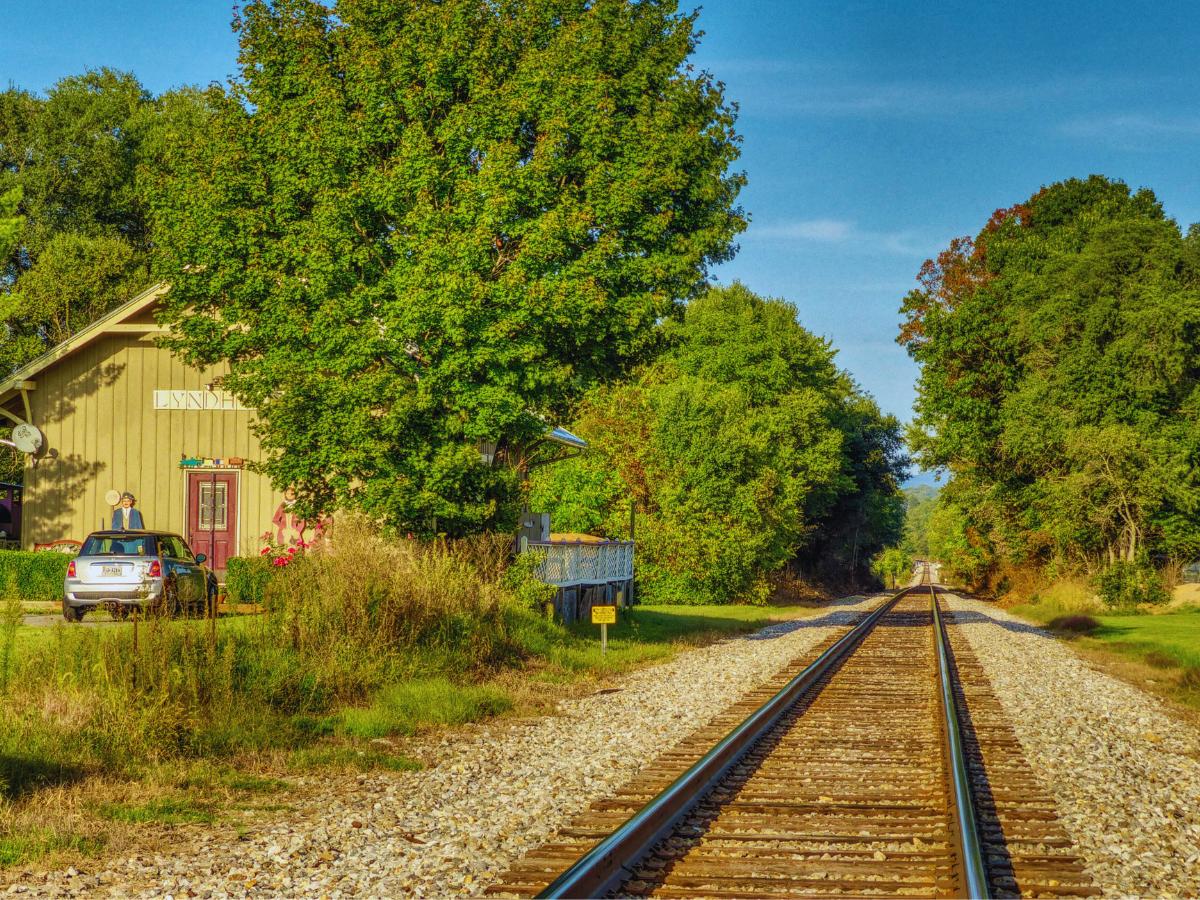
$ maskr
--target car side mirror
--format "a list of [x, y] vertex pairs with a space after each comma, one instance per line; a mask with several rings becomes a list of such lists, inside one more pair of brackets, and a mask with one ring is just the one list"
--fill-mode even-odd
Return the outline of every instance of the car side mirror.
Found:
[[195, 555], [196, 562], [201, 564], [207, 561], [207, 557], [204, 553], [200, 553]]

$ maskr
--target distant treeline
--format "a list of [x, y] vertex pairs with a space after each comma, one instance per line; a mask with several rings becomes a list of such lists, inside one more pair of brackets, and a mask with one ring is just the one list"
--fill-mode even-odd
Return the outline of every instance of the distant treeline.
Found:
[[688, 305], [682, 320], [664, 328], [664, 352], [627, 382], [595, 388], [584, 399], [572, 429], [592, 443], [588, 452], [568, 462], [536, 471], [532, 497], [535, 508], [551, 512], [555, 529], [622, 537], [627, 533], [631, 502], [636, 503], [639, 570], [646, 600], [660, 602], [725, 602], [737, 599], [764, 601], [771, 592], [770, 576], [790, 564], [797, 573], [819, 578], [866, 574], [873, 555], [901, 537], [905, 503], [898, 487], [905, 470], [898, 420], [883, 414], [846, 373], [836, 368], [830, 344], [802, 328], [790, 303], [760, 298], [740, 284], [725, 288], [712, 288]]
[[959, 238], [920, 271], [920, 286], [904, 299], [901, 341], [921, 367], [917, 416], [908, 441], [924, 467], [946, 469], [950, 476], [926, 525], [928, 551], [973, 584], [998, 586], [1012, 567], [1095, 575], [1114, 567], [1163, 567], [1200, 557], [1200, 351], [1200, 231], [1194, 225], [1184, 234], [1149, 190], [1130, 191], [1123, 183], [1096, 176], [1051, 185], [1011, 208], [998, 210], [975, 238]]

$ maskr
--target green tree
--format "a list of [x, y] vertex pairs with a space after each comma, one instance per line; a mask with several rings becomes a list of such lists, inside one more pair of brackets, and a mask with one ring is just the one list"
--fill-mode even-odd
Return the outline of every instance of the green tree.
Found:
[[904, 490], [905, 515], [904, 528], [903, 549], [915, 557], [925, 559], [930, 558], [929, 521], [937, 505], [938, 489], [929, 485], [918, 485]]
[[[22, 219], [17, 213], [21, 195], [21, 188], [13, 188], [0, 195], [0, 259], [6, 259], [17, 244]], [[12, 482], [20, 478], [23, 467], [23, 458], [9, 447], [0, 447], [0, 481]], [[11, 425], [3, 424], [0, 428], [0, 436], [7, 437], [11, 434]]]
[[661, 323], [703, 284], [708, 265], [729, 257], [744, 220], [734, 201], [744, 179], [727, 171], [739, 152], [733, 112], [719, 83], [688, 65], [696, 42], [693, 15], [679, 15], [673, 0], [400, 0], [260, 1], [246, 4], [239, 19], [241, 79], [205, 98], [216, 114], [205, 141], [177, 148], [154, 209], [160, 275], [172, 282], [169, 316], [178, 336], [172, 345], [194, 363], [229, 362], [225, 386], [258, 410], [267, 471], [276, 483], [295, 485], [308, 508], [357, 506], [404, 528], [464, 532], [503, 521], [516, 483], [506, 469], [486, 469], [471, 443], [499, 439], [502, 457], [520, 461], [551, 421], [564, 419], [585, 391], [653, 355]]
[[899, 485], [906, 476], [908, 464], [901, 438], [900, 424], [894, 416], [882, 414], [875, 402], [847, 377], [837, 389], [832, 421], [842, 436], [841, 472], [834, 488], [832, 503], [814, 519], [812, 539], [797, 553], [795, 564], [802, 572], [827, 581], [859, 580], [866, 572], [871, 558], [883, 548], [901, 539], [904, 520], [904, 500]]
[[[637, 505], [640, 591], [649, 602], [694, 602], [763, 601], [770, 592], [770, 575], [815, 553], [814, 547], [838, 550], [847, 569], [856, 537], [864, 566], [882, 542], [898, 539], [903, 507], [896, 484], [903, 467], [897, 423], [884, 417], [835, 365], [829, 344], [800, 327], [790, 303], [763, 299], [737, 284], [709, 290], [689, 304], [683, 320], [667, 329], [667, 346], [657, 361], [641, 370], [634, 381], [590, 392], [572, 428], [591, 443], [588, 452], [566, 464], [539, 470], [533, 479], [532, 504], [551, 515], [555, 529], [590, 528], [610, 537], [624, 537], [631, 501]], [[845, 507], [862, 513], [856, 530], [842, 521]]]
[[154, 120], [156, 104], [132, 75], [103, 69], [62, 79], [42, 98], [13, 87], [0, 94], [0, 195], [18, 197], [19, 223], [0, 219], [0, 374], [10, 371], [73, 334], [147, 285], [150, 244], [145, 209], [137, 178], [142, 138]]
[[965, 486], [956, 480], [947, 485], [940, 493], [929, 517], [927, 531], [929, 556], [942, 564], [942, 581], [971, 585], [983, 583], [996, 566], [994, 546], [973, 522], [965, 505], [976, 511], [982, 507], [971, 505], [972, 501], [956, 498]]
[[958, 505], [965, 529], [989, 547], [982, 555], [994, 564], [1068, 566], [1094, 571], [1116, 559], [1132, 562], [1142, 553], [1190, 553], [1200, 549], [1200, 486], [1196, 475], [1200, 363], [1200, 238], [1194, 230], [1185, 237], [1148, 190], [1132, 192], [1123, 184], [1095, 176], [1049, 186], [1018, 206], [998, 211], [974, 239], [960, 239], [922, 270], [919, 287], [904, 299], [901, 340], [921, 366], [916, 422], [909, 439], [925, 466], [948, 468], [960, 499], [971, 498], [971, 505]]
[[13, 187], [0, 195], [0, 259], [8, 259], [17, 246], [22, 220], [18, 212], [22, 192], [19, 187]]
[[894, 547], [884, 551], [873, 560], [871, 567], [873, 572], [889, 587], [895, 590], [905, 578], [911, 574], [913, 566], [913, 559], [909, 553], [902, 548]]

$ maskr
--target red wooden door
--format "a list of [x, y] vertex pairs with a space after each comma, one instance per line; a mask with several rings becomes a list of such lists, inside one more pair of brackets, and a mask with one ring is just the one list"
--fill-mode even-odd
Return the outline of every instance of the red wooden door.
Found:
[[204, 553], [208, 559], [206, 565], [220, 573], [224, 572], [228, 558], [236, 554], [237, 516], [237, 474], [228, 472], [187, 472], [187, 494], [188, 498], [187, 539], [193, 553]]

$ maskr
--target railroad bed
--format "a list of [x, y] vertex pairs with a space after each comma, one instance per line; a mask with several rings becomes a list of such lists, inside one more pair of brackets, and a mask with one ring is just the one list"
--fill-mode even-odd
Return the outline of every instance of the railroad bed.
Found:
[[[1016, 738], [964, 640], [940, 642], [933, 614], [934, 589], [927, 586], [904, 591], [850, 635], [832, 638], [656, 760], [613, 797], [596, 803], [552, 841], [518, 861], [487, 893], [508, 896], [583, 896], [611, 892], [624, 896], [715, 897], [841, 896], [1088, 896], [1098, 894], [1056, 816], [1052, 801], [1029, 770]], [[957, 715], [948, 720], [939, 667], [939, 645]], [[773, 725], [765, 718], [772, 699], [780, 711]], [[756, 718], [768, 725], [761, 735], [747, 729]], [[719, 763], [724, 770], [718, 779], [704, 775]], [[742, 751], [734, 740], [740, 734], [750, 747]], [[814, 676], [813, 661], [827, 668]]]

